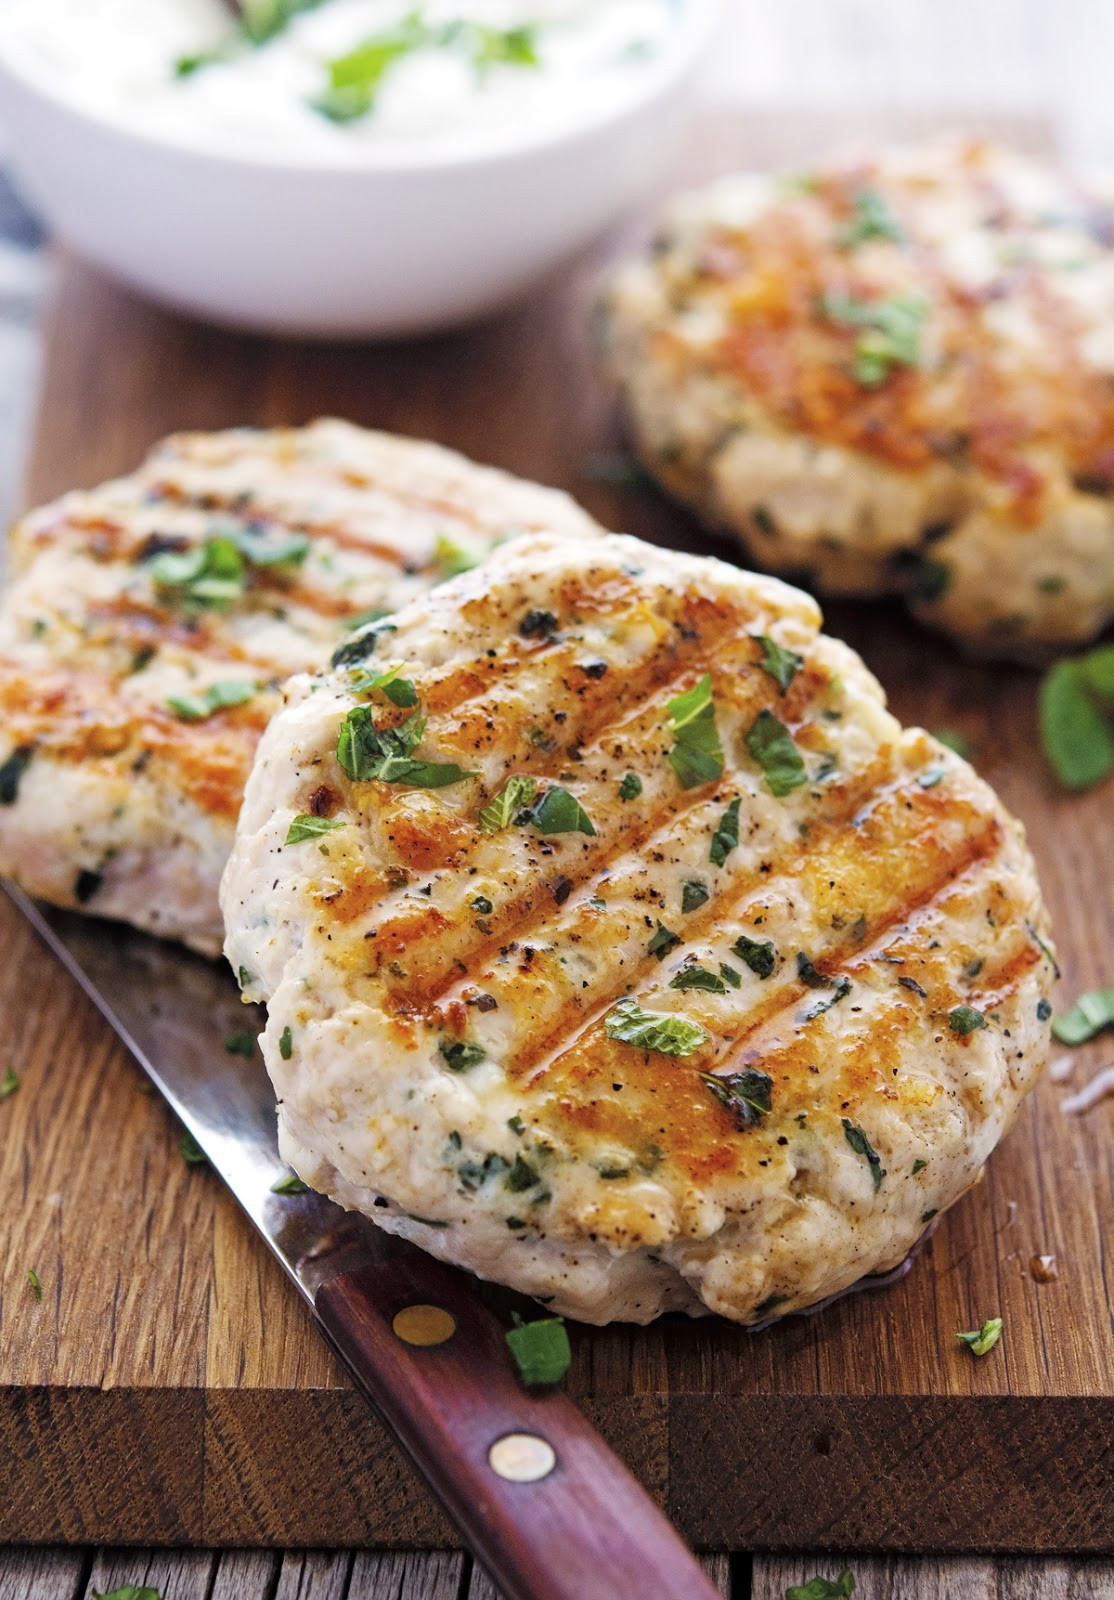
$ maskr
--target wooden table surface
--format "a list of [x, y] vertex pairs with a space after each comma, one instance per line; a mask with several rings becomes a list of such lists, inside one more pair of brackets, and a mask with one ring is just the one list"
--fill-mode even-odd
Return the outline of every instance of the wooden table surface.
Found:
[[[259, 1312], [270, 1292], [232, 1211], [208, 1195], [206, 1178], [189, 1186], [164, 1165], [174, 1137], [161, 1114], [131, 1083], [126, 1102], [114, 1100], [113, 1132], [122, 1142], [139, 1133], [147, 1214], [120, 1217], [140, 1252], [130, 1282], [117, 1282], [101, 1323], [99, 1390], [137, 1383], [180, 1352], [181, 1337], [206, 1328], [197, 1370], [199, 1383], [212, 1371], [225, 1383], [231, 1369], [263, 1391], [290, 1359], [310, 1384], [336, 1388], [338, 1376], [308, 1338], [285, 1322], [252, 1348], [236, 1337], [235, 1320], [244, 1299]], [[943, 1337], [978, 1316], [987, 1275], [1009, 1316], [1005, 1381], [973, 1363], [948, 1370], [942, 1382], [930, 1349], [918, 1350], [908, 1387], [950, 1392], [957, 1381], [968, 1396], [1011, 1394], [1085, 1398], [1110, 1373], [1109, 1346], [1056, 1344], [1063, 1330], [1047, 1302], [1082, 1294], [1091, 1330], [1111, 1328], [1103, 1273], [1083, 1270], [1052, 1295], [1038, 1295], [1023, 1269], [1028, 1249], [1056, 1245], [1065, 1264], [1087, 1260], [1102, 1231], [1098, 1214], [1060, 1215], [1078, 1205], [1071, 1173], [1085, 1164], [1111, 1182], [1109, 1160], [1099, 1134], [1081, 1130], [1065, 1170], [1018, 1191], [1005, 1175], [966, 1204], [990, 1216], [990, 1234], [982, 1238], [974, 1216], [950, 1219], [934, 1271], [933, 1331]], [[125, 1582], [155, 1581], [166, 1600], [224, 1596], [395, 1596], [477, 1600], [490, 1592], [461, 1555], [361, 1555], [112, 1553], [75, 1550], [8, 1553], [0, 1558], [0, 1599], [69, 1600]], [[336, 381], [329, 353], [304, 352], [301, 371], [317, 371], [317, 382], [294, 392], [288, 363], [264, 357], [251, 341], [241, 341], [249, 362], [235, 377], [221, 354], [222, 337], [174, 323], [161, 383], [140, 388], [143, 428], [217, 424], [234, 419], [287, 420], [315, 408], [310, 397]], [[145, 438], [109, 404], [138, 380], [129, 365], [129, 346], [149, 332], [155, 313], [134, 306], [123, 318], [115, 293], [92, 281], [70, 277], [61, 292], [100, 301], [101, 312], [118, 319], [119, 344], [110, 369], [69, 395], [47, 388], [67, 449], [45, 466], [41, 451], [33, 485], [38, 495], [130, 464]], [[1114, 1596], [1114, 1568], [1080, 1562], [871, 1562], [852, 1558], [861, 1596]], [[1032, 771], [1010, 774], [1011, 756], [1028, 735], [1031, 692], [1013, 693], [997, 676], [971, 671], [937, 712], [984, 736], [978, 765], [1022, 811], [1033, 796]], [[60, 1008], [45, 973], [29, 996], [21, 980], [9, 984], [8, 1005], [20, 1047], [48, 1011], [55, 1020], [43, 1054], [64, 1055], [77, 1024], [86, 1044], [83, 1093], [87, 1109], [103, 1094], [118, 1094], [127, 1077], [111, 1041], [82, 1007]], [[859, 1352], [856, 1394], [874, 1394], [878, 1364], [900, 1352], [904, 1318], [858, 1312], [853, 1301], [819, 1341], [802, 1339], [792, 1351], [798, 1374], [788, 1387], [804, 1393], [810, 1367], [823, 1384], [833, 1342]], [[1072, 987], [1102, 977], [1097, 931], [1111, 947], [1109, 905], [1093, 878], [1083, 842], [1089, 827], [1085, 802], [1066, 827], [1079, 842], [1079, 859], [1059, 889], [1073, 960]], [[214, 1274], [207, 1293], [191, 1301], [186, 1319], [153, 1268], [151, 1225], [159, 1225], [171, 1213], [212, 1244]], [[654, 1337], [639, 1355], [625, 1337], [593, 1348], [582, 1386], [605, 1398], [632, 1384], [646, 1394], [668, 1353]], [[767, 1600], [818, 1569], [836, 1575], [843, 1558], [830, 1558], [734, 1560], [731, 1594]], [[45, 1340], [25, 1341], [26, 1321], [19, 1307], [19, 1349], [9, 1337], [14, 1299], [10, 1285], [0, 1308], [0, 1347], [44, 1388], [52, 1382], [50, 1360], [64, 1351], [68, 1329], [61, 1316]], [[760, 160], [763, 148], [802, 159], [827, 140], [824, 119], [793, 118], [768, 137], [752, 125], [746, 150]], [[343, 389], [349, 415], [390, 424], [392, 367], [389, 359], [362, 384], [354, 367]], [[523, 471], [537, 458], [537, 436], [516, 461], [493, 448], [489, 413], [457, 418], [449, 441]], [[538, 419], [522, 375], [510, 369], [514, 341], [507, 332], [490, 331], [496, 357], [503, 343], [502, 379], [513, 378], [500, 403], [505, 414]], [[573, 440], [540, 439], [567, 467], [598, 436], [599, 412], [591, 404], [575, 422]], [[65, 1223], [58, 1205], [53, 1220], [38, 1213], [19, 1235], [20, 1248], [59, 1245]], [[916, 654], [898, 661], [890, 686], [902, 712], [921, 697]], [[173, 356], [189, 347], [211, 366], [209, 384], [182, 387]], [[47, 1100], [19, 1131], [40, 1155], [49, 1139]], [[1054, 1097], [1046, 1099], [1012, 1139], [1039, 1144], [1044, 1118], [1056, 1115]], [[588, 491], [598, 514], [615, 525], [625, 506], [597, 487]], [[713, 1338], [700, 1360], [718, 1378], [723, 1369], [723, 1346]], [[78, 1175], [90, 1176], [106, 1152], [97, 1146], [83, 1154]], [[430, 419], [444, 420], [445, 395], [426, 395]], [[138, 1315], [141, 1337], [121, 1340], [121, 1324]], [[1027, 1234], [998, 1249], [998, 1234], [1019, 1225]], [[1050, 842], [1035, 839], [1047, 878], [1052, 860]], [[1052, 1528], [1058, 1509], [1054, 1500], [1038, 1508]], [[92, 1278], [97, 1262], [80, 1261], [76, 1278]], [[717, 1558], [723, 1593], [729, 1593], [727, 1559]], [[6, 1253], [13, 1274], [23, 1270], [9, 1243]], [[992, 1486], [998, 1467], [992, 1455], [984, 1465]], [[73, 1255], [67, 1263], [68, 1288], [74, 1288]], [[762, 1357], [754, 1387], [760, 1388], [766, 1371]], [[63, 1287], [58, 1281], [55, 1304], [61, 1312]], [[1036, 1324], [1034, 1340], [1017, 1333]], [[112, 1185], [92, 1188], [98, 1201]], [[27, 1144], [16, 1164], [27, 1168]], [[985, 728], [996, 712], [1001, 726]]]

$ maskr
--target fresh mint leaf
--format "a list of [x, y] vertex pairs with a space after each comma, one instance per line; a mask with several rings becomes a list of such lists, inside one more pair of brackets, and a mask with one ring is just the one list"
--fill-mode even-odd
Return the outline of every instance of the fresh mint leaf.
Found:
[[1003, 1329], [1003, 1318], [997, 1317], [985, 1321], [978, 1330], [957, 1333], [956, 1338], [968, 1347], [974, 1356], [979, 1357], [986, 1355], [1000, 1340]]
[[306, 814], [299, 814], [291, 821], [284, 843], [290, 845], [313, 839], [318, 839], [345, 826], [344, 821]]
[[764, 772], [768, 786], [774, 795], [781, 798], [807, 782], [807, 774], [802, 756], [794, 743], [787, 727], [771, 711], [763, 709], [759, 714], [744, 740], [749, 752]]
[[487, 835], [502, 831], [510, 826], [516, 814], [533, 800], [536, 788], [535, 779], [527, 777], [511, 777], [497, 795], [478, 812], [478, 823], [481, 831]]
[[656, 956], [660, 962], [670, 951], [682, 942], [680, 936], [665, 926], [659, 919], [656, 925], [656, 929], [647, 946], [647, 953]]
[[804, 659], [799, 653], [779, 645], [767, 635], [754, 636], [763, 649], [763, 659], [760, 666], [777, 684], [783, 695], [787, 692], [797, 672], [803, 667]]
[[363, 620], [353, 619], [352, 625], [355, 631], [332, 653], [331, 662], [332, 667], [351, 666], [367, 659], [377, 648], [380, 640], [390, 633], [397, 632], [396, 625], [384, 619], [384, 614], [379, 612]]
[[560, 786], [552, 786], [534, 808], [531, 817], [531, 825], [543, 835], [577, 832], [590, 836], [595, 836], [596, 830], [590, 819], [573, 795]]
[[564, 1322], [561, 1317], [525, 1322], [516, 1317], [516, 1326], [509, 1330], [505, 1336], [523, 1383], [528, 1386], [558, 1383], [565, 1375], [571, 1362], [571, 1350]]
[[695, 686], [667, 703], [671, 731], [675, 742], [667, 757], [683, 788], [688, 789], [719, 779], [723, 775], [725, 760], [716, 725], [711, 676], [707, 673]]
[[878, 1191], [887, 1171], [881, 1166], [881, 1160], [861, 1126], [853, 1123], [846, 1117], [841, 1119], [847, 1141], [853, 1151], [867, 1160], [870, 1170], [874, 1191]]
[[149, 561], [148, 571], [156, 588], [175, 594], [185, 602], [201, 608], [226, 609], [245, 594], [247, 581], [247, 563], [236, 543], [228, 537], [218, 536], [184, 551], [161, 551]]
[[727, 993], [727, 986], [723, 978], [694, 962], [689, 962], [682, 966], [670, 981], [669, 987], [678, 990], [694, 990], [720, 994]]
[[199, 695], [169, 696], [165, 704], [181, 719], [187, 721], [204, 721], [221, 710], [238, 706], [252, 699], [258, 691], [258, 684], [244, 680], [221, 680], [210, 685]]
[[684, 882], [682, 888], [682, 897], [681, 910], [683, 915], [687, 915], [707, 903], [710, 898], [709, 890], [701, 880], [691, 879]]
[[740, 1072], [728, 1075], [701, 1073], [700, 1078], [716, 1099], [733, 1114], [740, 1127], [756, 1126], [771, 1110], [773, 1079], [757, 1069], [746, 1069]]
[[678, 1058], [688, 1057], [710, 1041], [711, 1036], [701, 1025], [675, 1013], [662, 1013], [643, 1010], [633, 998], [627, 997], [616, 1003], [605, 1020], [605, 1033], [608, 1038], [646, 1050]]
[[1045, 675], [1039, 691], [1039, 722], [1043, 748], [1061, 785], [1076, 792], [1094, 787], [1114, 772], [1114, 702], [1105, 686], [1108, 674], [1114, 671], [1108, 664], [1108, 657], [1114, 659], [1114, 648], [1108, 647], [1085, 656], [1056, 663]]
[[401, 663], [377, 675], [369, 672], [365, 667], [351, 667], [351, 687], [354, 693], [377, 693], [399, 708], [411, 709], [419, 705], [418, 693], [412, 681], [401, 676], [404, 669]]
[[727, 857], [739, 844], [739, 818], [741, 801], [737, 797], [728, 807], [721, 818], [713, 834], [710, 847], [710, 860], [715, 867], [723, 867]]
[[1114, 1026], [1114, 987], [1083, 993], [1070, 1010], [1055, 1017], [1052, 1023], [1052, 1032], [1059, 1042], [1069, 1045], [1077, 1045], [1088, 1041], [1108, 1026]]
[[773, 943], [769, 941], [757, 941], [745, 935], [740, 935], [731, 947], [732, 951], [753, 972], [761, 979], [766, 979], [775, 971], [777, 964], [777, 955]]

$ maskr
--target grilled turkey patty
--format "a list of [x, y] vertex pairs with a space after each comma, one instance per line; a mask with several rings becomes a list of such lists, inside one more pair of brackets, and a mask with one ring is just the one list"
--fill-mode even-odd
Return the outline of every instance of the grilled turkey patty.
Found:
[[36, 896], [127, 920], [215, 955], [223, 938], [216, 893], [253, 753], [287, 674], [321, 665], [362, 615], [389, 611], [484, 556], [500, 540], [538, 527], [588, 537], [596, 525], [564, 495], [479, 466], [436, 446], [323, 420], [305, 429], [180, 435], [161, 444], [135, 474], [33, 512], [12, 531], [8, 589], [0, 612], [0, 869]]
[[1114, 207], [1055, 169], [990, 144], [942, 141], [840, 162], [794, 179], [728, 177], [675, 203], [651, 252], [621, 267], [605, 294], [602, 319], [608, 364], [620, 384], [641, 457], [666, 485], [716, 524], [736, 531], [757, 563], [838, 594], [904, 593], [916, 613], [986, 653], [1039, 655], [1095, 636], [1114, 614]]
[[366, 655], [325, 676], [294, 678], [259, 747], [222, 892], [229, 958], [250, 998], [269, 1002], [263, 1052], [278, 1093], [282, 1151], [306, 1181], [441, 1257], [551, 1301], [557, 1310], [594, 1322], [708, 1309], [748, 1322], [810, 1304], [903, 1257], [929, 1220], [971, 1185], [1038, 1074], [1046, 1052], [1052, 967], [1044, 908], [1022, 831], [965, 761], [886, 713], [881, 688], [852, 650], [821, 634], [814, 601], [777, 581], [609, 534], [585, 544], [541, 535], [518, 540], [365, 638]]

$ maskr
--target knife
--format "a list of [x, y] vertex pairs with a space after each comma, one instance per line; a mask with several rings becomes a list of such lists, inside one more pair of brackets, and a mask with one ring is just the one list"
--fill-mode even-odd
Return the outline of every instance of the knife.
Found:
[[524, 1388], [507, 1345], [503, 1326], [477, 1295], [471, 1279], [314, 1193], [280, 1197], [272, 1187], [289, 1174], [278, 1153], [273, 1090], [261, 1065], [228, 1055], [223, 1041], [243, 1028], [245, 1010], [227, 969], [133, 930], [40, 905], [6, 882], [7, 894], [120, 1037], [209, 1159], [312, 1310], [321, 1330], [377, 1413], [424, 1477], [473, 1552], [510, 1600], [717, 1600], [717, 1591], [661, 1511], [563, 1392]]

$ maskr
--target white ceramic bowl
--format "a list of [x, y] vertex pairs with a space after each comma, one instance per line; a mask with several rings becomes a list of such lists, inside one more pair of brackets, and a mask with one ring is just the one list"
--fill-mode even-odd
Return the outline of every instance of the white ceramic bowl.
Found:
[[412, 156], [405, 161], [371, 151], [341, 165], [314, 154], [304, 162], [216, 151], [153, 134], [66, 100], [49, 82], [0, 54], [0, 112], [12, 174], [27, 199], [61, 240], [104, 270], [180, 309], [235, 326], [311, 336], [406, 335], [465, 321], [501, 305], [583, 246], [651, 186], [669, 160], [682, 127], [696, 68], [720, 11], [720, 0], [687, 0], [669, 46], [630, 81], [608, 110], [562, 131], [488, 153], [453, 158]]

